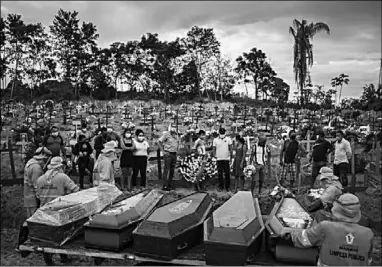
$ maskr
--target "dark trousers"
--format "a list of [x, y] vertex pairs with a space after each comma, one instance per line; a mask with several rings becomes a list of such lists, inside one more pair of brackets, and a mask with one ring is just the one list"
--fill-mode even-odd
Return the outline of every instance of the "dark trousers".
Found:
[[93, 170], [92, 161], [90, 157], [83, 157], [78, 160], [79, 179], [80, 187], [82, 190], [84, 187], [84, 177], [86, 172], [86, 168], [90, 173], [90, 181], [92, 184], [92, 174]]
[[348, 186], [348, 178], [347, 176], [348, 172], [348, 168], [349, 164], [347, 163], [341, 163], [337, 165], [335, 163], [333, 166], [333, 173], [334, 175], [339, 177], [340, 179], [340, 181], [344, 188]]
[[[230, 171], [229, 160], [218, 160], [217, 163], [218, 176], [219, 184], [219, 188], [229, 190], [230, 186]], [[224, 180], [223, 177], [223, 173], [224, 175]]]
[[146, 180], [147, 162], [147, 156], [134, 156], [134, 163], [132, 179], [132, 184], [135, 185], [137, 181], [138, 173], [140, 173], [140, 175], [141, 181], [140, 186], [145, 187], [146, 185]]
[[165, 153], [164, 156], [164, 163], [163, 182], [163, 186], [173, 186], [173, 183], [172, 185], [175, 169], [176, 165], [177, 157], [176, 153]]
[[313, 162], [312, 165], [311, 183], [310, 187], [313, 188], [317, 177], [319, 174], [320, 169], [325, 166], [326, 166], [326, 162], [324, 161], [319, 161], [317, 162]]

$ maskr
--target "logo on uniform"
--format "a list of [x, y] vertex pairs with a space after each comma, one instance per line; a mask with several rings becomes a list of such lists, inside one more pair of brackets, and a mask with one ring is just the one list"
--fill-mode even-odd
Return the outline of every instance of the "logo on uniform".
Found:
[[346, 235], [345, 238], [348, 245], [352, 245], [355, 237], [350, 233]]

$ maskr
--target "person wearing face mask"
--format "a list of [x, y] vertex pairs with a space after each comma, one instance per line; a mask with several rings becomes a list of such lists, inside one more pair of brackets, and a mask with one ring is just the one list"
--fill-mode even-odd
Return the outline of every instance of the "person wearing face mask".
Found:
[[312, 162], [312, 167], [311, 188], [313, 188], [317, 177], [321, 168], [327, 165], [327, 155], [329, 155], [334, 149], [333, 145], [325, 139], [325, 135], [323, 131], [318, 131], [317, 135], [317, 139], [313, 145], [313, 150], [309, 161]]
[[348, 182], [348, 177], [347, 177], [349, 165], [350, 160], [352, 156], [352, 152], [350, 142], [345, 139], [344, 138], [344, 134], [341, 130], [336, 133], [336, 138], [337, 140], [334, 145], [334, 156], [333, 169], [334, 175], [335, 175], [339, 177], [341, 182], [345, 189], [345, 191], [347, 190]]
[[80, 135], [78, 141], [78, 142], [74, 147], [73, 151], [73, 155], [77, 156], [78, 158], [77, 165], [78, 163], [80, 188], [84, 190], [84, 177], [86, 172], [86, 168], [90, 173], [90, 179], [92, 179], [92, 174], [93, 168], [92, 159], [90, 155], [94, 152], [89, 142], [87, 141], [86, 136], [82, 135]]
[[105, 143], [100, 155], [99, 156], [95, 164], [93, 172], [93, 184], [97, 187], [100, 183], [104, 183], [115, 184], [114, 173], [114, 167], [113, 162], [118, 159], [115, 150], [115, 143], [114, 141], [110, 141], [106, 143]]
[[[137, 185], [136, 184], [132, 184], [132, 171], [134, 166], [133, 145], [132, 133], [130, 129], [126, 128], [122, 136], [121, 143], [122, 152], [120, 160], [120, 165], [122, 173], [121, 184], [121, 189], [124, 190], [132, 190], [132, 187]], [[127, 188], [125, 187], [125, 183], [127, 180]]]
[[140, 174], [141, 179], [140, 186], [145, 187], [146, 185], [146, 176], [147, 166], [149, 151], [149, 144], [145, 139], [143, 130], [137, 129], [136, 133], [137, 139], [133, 139], [133, 147], [134, 163], [132, 179], [132, 182], [136, 184], [137, 182], [137, 177], [139, 172]]
[[38, 178], [44, 174], [43, 168], [47, 160], [51, 155], [51, 153], [48, 149], [44, 147], [39, 147], [35, 152], [33, 158], [30, 159], [25, 166], [24, 175], [24, 206], [27, 212], [27, 218], [31, 217], [36, 210], [39, 206], [39, 201], [36, 195], [37, 182]]
[[[219, 136], [213, 140], [213, 154], [217, 160], [217, 166], [218, 172], [219, 186], [218, 191], [226, 190], [228, 192], [230, 189], [230, 163], [233, 156], [232, 145], [232, 141], [230, 137], [226, 136], [226, 132], [224, 128], [219, 128]], [[224, 179], [222, 178], [224, 174]]]
[[[47, 160], [51, 155], [50, 151], [44, 147], [39, 147], [35, 152], [33, 157], [26, 163], [24, 171], [24, 207], [26, 211], [26, 219], [30, 218], [33, 215], [40, 205], [40, 202], [37, 196], [36, 189], [37, 191], [37, 182], [38, 178], [44, 174], [43, 168]], [[25, 221], [20, 228], [18, 244], [17, 250], [20, 245], [24, 243], [28, 238], [28, 231], [27, 224]]]
[[164, 161], [163, 184], [163, 190], [169, 191], [175, 188], [172, 183], [177, 159], [177, 154], [179, 147], [179, 142], [180, 140], [176, 128], [173, 124], [169, 124], [169, 131], [163, 133], [163, 134], [158, 140], [158, 145], [164, 156]]
[[51, 134], [48, 136], [46, 138], [44, 142], [44, 146], [50, 151], [52, 152], [52, 157], [60, 156], [65, 157], [66, 155], [65, 149], [64, 142], [63, 138], [61, 137], [56, 126], [52, 126], [51, 130]]
[[195, 189], [198, 191], [205, 191], [202, 181], [201, 176], [203, 172], [205, 164], [207, 163], [207, 157], [205, 141], [206, 137], [206, 133], [203, 129], [198, 132], [198, 139], [196, 140], [194, 145], [192, 149], [194, 150], [199, 157], [201, 157], [201, 164], [199, 172], [197, 176], [197, 179], [195, 183]]

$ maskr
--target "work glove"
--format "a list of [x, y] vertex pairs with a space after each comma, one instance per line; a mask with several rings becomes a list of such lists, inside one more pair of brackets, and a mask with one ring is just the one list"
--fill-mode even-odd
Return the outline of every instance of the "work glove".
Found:
[[291, 240], [291, 233], [288, 232], [281, 235], [281, 237], [282, 239], [287, 240]]

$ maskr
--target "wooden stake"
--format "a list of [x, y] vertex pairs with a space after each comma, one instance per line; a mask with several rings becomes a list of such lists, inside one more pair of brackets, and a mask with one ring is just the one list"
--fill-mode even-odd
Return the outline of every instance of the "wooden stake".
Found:
[[10, 140], [8, 140], [8, 146], [10, 161], [12, 177], [15, 181], [16, 177], [16, 175], [14, 162], [13, 153], [12, 148], [13, 150], [12, 141]]

